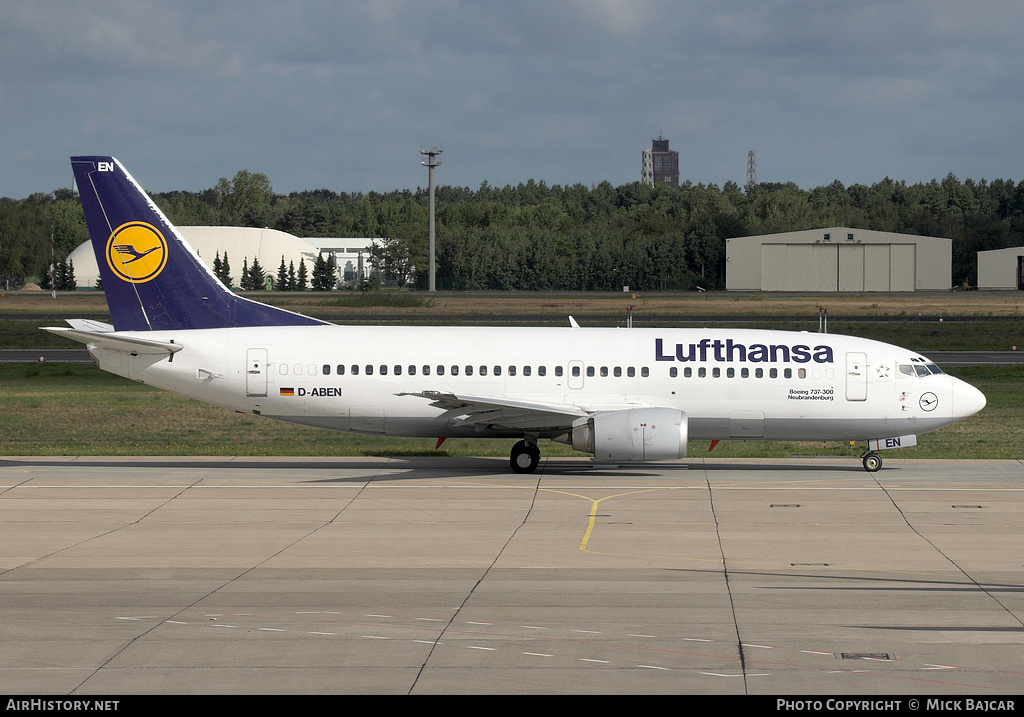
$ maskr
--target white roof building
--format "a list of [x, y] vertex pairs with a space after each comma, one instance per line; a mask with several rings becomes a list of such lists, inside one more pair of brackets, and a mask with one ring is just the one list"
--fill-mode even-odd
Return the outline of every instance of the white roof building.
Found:
[[[354, 238], [348, 239], [329, 238], [303, 239], [278, 230], [240, 227], [208, 226], [181, 226], [177, 228], [187, 243], [194, 248], [201, 259], [211, 270], [217, 254], [228, 259], [234, 286], [239, 286], [244, 259], [250, 267], [256, 257], [267, 276], [275, 276], [283, 256], [286, 266], [293, 262], [296, 268], [305, 260], [307, 271], [312, 272], [313, 264], [319, 254], [335, 254], [339, 280], [345, 280], [344, 269], [350, 263], [354, 270], [362, 265], [365, 273], [370, 272], [369, 249], [373, 239]], [[82, 288], [94, 287], [99, 277], [95, 254], [90, 241], [75, 249], [68, 257], [73, 263], [77, 285]]]

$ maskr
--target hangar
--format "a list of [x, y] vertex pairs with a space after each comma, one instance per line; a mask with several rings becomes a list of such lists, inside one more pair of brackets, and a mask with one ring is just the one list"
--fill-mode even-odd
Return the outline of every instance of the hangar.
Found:
[[735, 291], [884, 292], [907, 292], [919, 290], [947, 290], [951, 287], [952, 239], [918, 236], [843, 227], [832, 227], [775, 234], [733, 238], [726, 241], [726, 289]]
[[997, 289], [1024, 290], [1024, 247], [1013, 247], [1003, 249], [978, 252], [978, 278], [977, 285], [979, 289]]

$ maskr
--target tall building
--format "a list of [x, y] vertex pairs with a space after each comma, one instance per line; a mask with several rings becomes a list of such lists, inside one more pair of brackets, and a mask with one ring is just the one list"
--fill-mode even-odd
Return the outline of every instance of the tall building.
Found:
[[652, 141], [652, 148], [642, 152], [642, 182], [652, 187], [656, 184], [663, 184], [669, 187], [677, 187], [679, 181], [678, 158], [678, 152], [669, 150], [669, 140], [663, 138], [659, 133], [659, 138]]

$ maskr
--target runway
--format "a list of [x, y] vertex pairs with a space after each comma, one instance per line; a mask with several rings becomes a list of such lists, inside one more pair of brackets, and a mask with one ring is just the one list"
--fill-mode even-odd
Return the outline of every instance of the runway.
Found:
[[702, 459], [625, 469], [571, 459], [545, 459], [532, 477], [510, 474], [506, 460], [445, 458], [375, 459], [0, 457], [0, 693], [61, 695], [362, 693], [393, 694], [477, 693], [815, 695], [1021, 695], [1024, 687], [1024, 461], [924, 461], [887, 456], [883, 470], [869, 475], [856, 459]]

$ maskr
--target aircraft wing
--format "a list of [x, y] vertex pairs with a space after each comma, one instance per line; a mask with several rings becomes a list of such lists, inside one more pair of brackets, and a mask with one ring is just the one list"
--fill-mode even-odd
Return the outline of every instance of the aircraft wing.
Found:
[[571, 427], [578, 418], [586, 418], [589, 414], [577, 406], [561, 404], [538, 403], [500, 398], [479, 397], [435, 391], [425, 391], [417, 393], [399, 393], [398, 396], [415, 396], [431, 401], [430, 405], [445, 410], [450, 418], [457, 418], [455, 425], [487, 424], [522, 430], [541, 430]]

